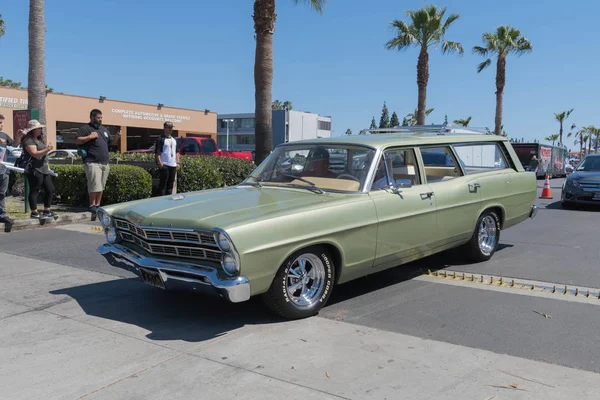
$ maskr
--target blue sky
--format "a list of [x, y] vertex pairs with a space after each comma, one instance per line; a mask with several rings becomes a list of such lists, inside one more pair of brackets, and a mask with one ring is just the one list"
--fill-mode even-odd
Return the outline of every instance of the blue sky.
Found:
[[[46, 0], [47, 43], [46, 78], [48, 85], [61, 92], [89, 96], [103, 95], [115, 99], [197, 109], [208, 109], [221, 113], [254, 112], [254, 43], [251, 0], [225, 0], [213, 1], [173, 0], [169, 2], [150, 0]], [[552, 113], [576, 108], [566, 126], [597, 124], [597, 96], [600, 86], [596, 73], [600, 60], [598, 48], [600, 3], [589, 1], [527, 0], [449, 0], [434, 4], [447, 6], [449, 13], [458, 13], [461, 17], [448, 31], [447, 39], [461, 42], [466, 50], [465, 56], [443, 55], [437, 50], [431, 50], [427, 107], [435, 108], [426, 123], [442, 123], [446, 113], [450, 120], [472, 116], [472, 126], [487, 126], [493, 129], [495, 101], [495, 70], [493, 66], [477, 75], [475, 66], [484, 59], [470, 53], [472, 46], [481, 44], [481, 34], [503, 24], [515, 25], [533, 42], [532, 54], [508, 59], [503, 124], [510, 137], [541, 139], [559, 130]], [[348, 127], [355, 132], [368, 126], [373, 116], [379, 121], [383, 101], [402, 118], [417, 107], [416, 71], [417, 50], [387, 51], [383, 46], [394, 34], [389, 25], [394, 18], [405, 18], [405, 10], [424, 6], [425, 1], [371, 0], [329, 0], [322, 16], [303, 5], [294, 6], [292, 0], [277, 0], [277, 22], [274, 40], [275, 68], [273, 99], [291, 100], [295, 108], [332, 116], [334, 135], [343, 134]], [[7, 27], [6, 34], [0, 41], [0, 76], [27, 83], [27, 35], [28, 1], [11, 1], [4, 4], [0, 10]], [[575, 148], [569, 138], [566, 145]]]

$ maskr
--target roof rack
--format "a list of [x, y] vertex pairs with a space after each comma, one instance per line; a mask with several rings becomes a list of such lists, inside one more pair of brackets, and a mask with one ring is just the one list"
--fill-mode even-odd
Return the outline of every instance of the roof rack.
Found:
[[488, 127], [480, 128], [457, 126], [456, 127], [449, 124], [435, 125], [406, 126], [399, 126], [391, 128], [385, 128], [363, 129], [358, 134], [405, 134], [421, 136], [465, 135], [489, 135], [494, 134]]

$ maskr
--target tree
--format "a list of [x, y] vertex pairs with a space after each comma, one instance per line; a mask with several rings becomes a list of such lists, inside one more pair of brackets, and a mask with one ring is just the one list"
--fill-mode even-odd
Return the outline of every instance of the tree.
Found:
[[556, 140], [559, 139], [559, 134], [552, 134], [545, 138], [546, 141], [551, 141], [553, 146], [554, 146]]
[[464, 127], [468, 127], [470, 122], [472, 118], [470, 115], [468, 118], [464, 119], [459, 119], [452, 121], [456, 124]]
[[7, 79], [5, 80], [1, 75], [0, 78], [0, 85], [1, 87], [16, 88], [22, 88], [22, 83], [13, 81], [11, 79]]
[[388, 128], [390, 123], [389, 116], [389, 112], [386, 104], [385, 101], [382, 108], [381, 119], [380, 117], [379, 127], [380, 129], [384, 128]]
[[[46, 119], [46, 96], [45, 67], [44, 63], [45, 57], [45, 33], [44, 0], [30, 0], [29, 25], [29, 60], [28, 83], [28, 108], [39, 110], [39, 122], [45, 125]], [[43, 132], [43, 140], [46, 141], [46, 130], [44, 127]]]
[[562, 113], [554, 113], [556, 119], [559, 123], [560, 124], [559, 135], [559, 145], [563, 145], [563, 123], [570, 115], [574, 110], [575, 109], [569, 109], [571, 110], [560, 112]]
[[376, 121], [375, 120], [374, 116], [373, 116], [370, 127], [368, 128], [371, 129], [377, 129]]
[[6, 30], [5, 28], [5, 24], [3, 18], [2, 19], [2, 14], [0, 14], [0, 37], [4, 35]]
[[390, 127], [396, 127], [400, 125], [400, 122], [397, 114], [395, 113], [397, 112], [393, 112], [390, 122]]
[[278, 100], [276, 100], [272, 102], [271, 107], [272, 110], [282, 110], [283, 108], [283, 104]]
[[347, 135], [352, 135], [352, 130], [349, 128], [348, 128], [345, 133]]
[[[413, 126], [418, 125], [417, 120], [418, 111], [416, 108], [413, 113], [411, 113], [407, 114], [403, 121], [403, 126]], [[427, 115], [431, 114], [434, 110], [434, 108], [430, 108], [425, 111], [426, 115]]]
[[444, 21], [446, 8], [438, 8], [432, 4], [421, 9], [413, 11], [406, 11], [411, 22], [410, 26], [402, 20], [394, 20], [391, 25], [397, 30], [397, 36], [386, 43], [387, 50], [396, 49], [400, 51], [412, 46], [420, 48], [417, 67], [418, 100], [417, 125], [425, 125], [426, 107], [427, 87], [429, 78], [429, 56], [428, 51], [430, 46], [440, 46], [444, 54], [457, 52], [463, 55], [463, 48], [460, 43], [447, 41], [444, 38], [450, 25], [459, 18], [459, 14], [452, 14]]
[[[496, 100], [495, 123], [494, 134], [500, 135], [501, 133], [503, 106], [503, 96], [506, 80], [506, 57], [511, 54], [521, 55], [532, 51], [532, 46], [530, 41], [526, 38], [522, 36], [520, 30], [506, 25], [497, 28], [496, 32], [492, 33], [484, 33], [482, 37], [485, 47], [477, 46], [473, 46], [473, 52], [487, 58], [490, 53], [497, 56], [496, 77]], [[491, 58], [488, 58], [478, 65], [477, 72], [479, 73], [491, 64]]]
[[283, 103], [283, 108], [287, 111], [288, 111], [292, 110], [293, 106], [292, 108], [292, 102], [287, 100]]
[[[255, 161], [258, 166], [273, 149], [271, 102], [272, 96], [273, 66], [273, 37], [276, 19], [275, 6], [276, 0], [254, 0], [253, 9], [253, 17], [256, 43], [254, 71], [255, 91], [255, 121], [256, 125], [255, 134]], [[308, 4], [315, 10], [321, 14], [327, 0], [293, 0], [296, 4], [301, 1]]]
[[[581, 127], [577, 132], [573, 132], [572, 129], [566, 136], [571, 137], [574, 133], [575, 137], [575, 144], [579, 143], [580, 147], [580, 157], [584, 156], [583, 155], [583, 151], [585, 147], [587, 140], [589, 136], [588, 135], [589, 127]], [[573, 130], [574, 126], [572, 126]]]

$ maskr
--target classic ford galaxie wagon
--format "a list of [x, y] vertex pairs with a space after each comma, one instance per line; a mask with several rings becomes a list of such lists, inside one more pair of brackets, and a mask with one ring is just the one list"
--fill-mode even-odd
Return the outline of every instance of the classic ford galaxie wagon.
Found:
[[97, 249], [110, 264], [133, 271], [145, 282], [162, 289], [188, 288], [200, 292], [213, 292], [232, 302], [247, 301], [251, 296], [262, 295], [267, 306], [280, 315], [292, 319], [314, 315], [326, 304], [335, 285], [459, 246], [475, 262], [491, 258], [497, 247], [501, 231], [536, 215], [536, 178], [533, 173], [525, 172], [509, 142], [504, 137], [482, 134], [403, 133], [400, 129], [387, 134], [378, 133], [294, 142], [279, 146], [238, 186], [172, 195], [106, 206], [98, 214], [105, 231], [107, 243]]

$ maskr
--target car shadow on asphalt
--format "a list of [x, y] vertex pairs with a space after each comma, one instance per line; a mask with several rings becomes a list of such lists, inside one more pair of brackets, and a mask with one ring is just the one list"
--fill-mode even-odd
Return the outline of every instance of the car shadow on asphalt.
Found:
[[[183, 291], [165, 291], [148, 286], [138, 278], [124, 278], [114, 280], [72, 287], [51, 291], [55, 295], [67, 295], [74, 299], [87, 315], [140, 327], [150, 332], [145, 336], [149, 339], [158, 341], [179, 340], [190, 342], [199, 342], [210, 340], [247, 325], [261, 325], [285, 322], [283, 319], [269, 312], [259, 297], [254, 297], [246, 302], [234, 304], [217, 297], [209, 296]], [[455, 266], [469, 264], [459, 249], [454, 249], [403, 265], [357, 279], [335, 287], [327, 305], [332, 305], [412, 279], [425, 273]], [[497, 252], [513, 245], [500, 243]]]
[[180, 340], [188, 342], [201, 342], [215, 338], [246, 325], [277, 323], [281, 321], [266, 310], [259, 298], [253, 298], [247, 302], [235, 304], [229, 303], [220, 298], [182, 291], [165, 291], [148, 286], [138, 278], [129, 278], [71, 287], [49, 292], [56, 295], [67, 295], [74, 299], [87, 315], [137, 326], [148, 331], [147, 338], [153, 340]]

